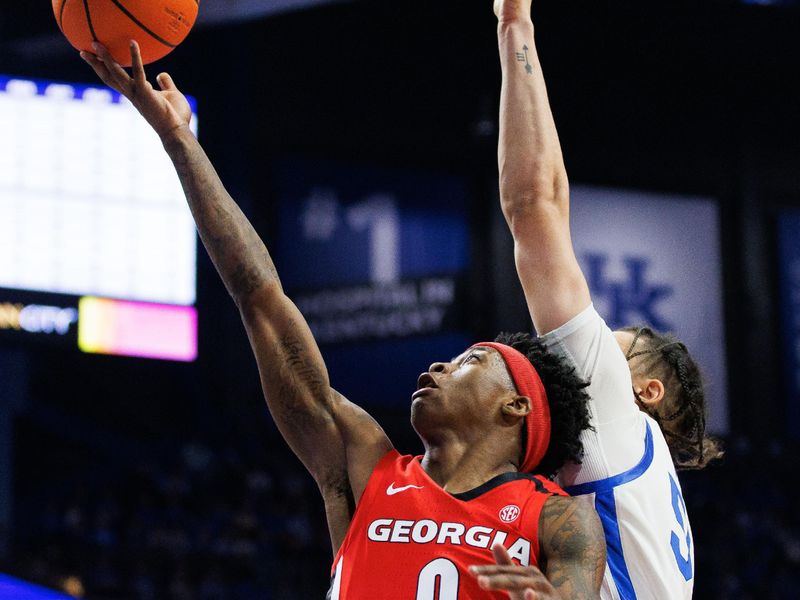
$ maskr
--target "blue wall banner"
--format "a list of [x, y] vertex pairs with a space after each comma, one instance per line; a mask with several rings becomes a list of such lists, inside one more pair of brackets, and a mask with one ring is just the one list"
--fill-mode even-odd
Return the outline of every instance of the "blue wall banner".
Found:
[[779, 216], [777, 227], [778, 231], [778, 241], [781, 312], [784, 352], [784, 368], [787, 398], [787, 424], [791, 435], [800, 439], [800, 211], [786, 211]]
[[330, 162], [286, 161], [277, 167], [280, 207], [276, 261], [284, 287], [305, 316], [324, 353], [333, 385], [357, 402], [403, 403], [409, 399], [419, 374], [434, 361], [447, 360], [460, 353], [471, 341], [465, 316], [469, 299], [465, 293], [469, 259], [468, 203], [464, 182], [457, 178], [414, 171], [366, 168]]
[[698, 361], [705, 375], [708, 393], [708, 427], [716, 435], [728, 432], [727, 372], [726, 368], [719, 219], [716, 201], [707, 199], [575, 186], [571, 190], [571, 227], [576, 253], [589, 283], [595, 305], [612, 329], [630, 325], [647, 324], [659, 330], [673, 332], [684, 342]]

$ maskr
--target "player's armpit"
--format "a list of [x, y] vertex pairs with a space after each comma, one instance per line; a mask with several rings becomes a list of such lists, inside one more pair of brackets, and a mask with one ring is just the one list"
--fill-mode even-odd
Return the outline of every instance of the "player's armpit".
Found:
[[[365, 411], [348, 400], [336, 390], [331, 389], [333, 414], [342, 443], [340, 447], [328, 448], [335, 453], [331, 456], [330, 467], [316, 479], [325, 504], [326, 515], [334, 556], [344, 541], [354, 514], [356, 506], [376, 465], [392, 447], [388, 438], [376, 421]], [[343, 469], [341, 463], [346, 465]]]
[[[339, 466], [340, 460], [333, 460], [336, 465], [323, 474], [316, 480], [324, 503], [326, 516], [332, 547], [332, 552], [335, 557], [346, 536], [355, 511], [355, 503], [347, 469]], [[341, 450], [342, 455], [346, 457], [343, 446]]]
[[602, 527], [598, 515], [590, 505], [574, 498], [553, 496], [545, 504], [540, 516], [539, 529], [541, 564], [544, 573], [563, 598], [578, 599], [598, 599], [606, 563], [606, 546]]
[[347, 467], [353, 500], [357, 504], [375, 467], [379, 462], [393, 446], [380, 425], [361, 407], [353, 403], [333, 389], [333, 414], [344, 443], [347, 461]]
[[342, 443], [325, 444], [326, 460], [316, 474], [315, 478], [324, 502], [333, 555], [337, 553], [347, 534], [358, 502], [375, 466], [392, 446], [384, 432], [373, 418], [362, 409], [350, 402], [342, 395], [331, 388], [333, 418], [337, 424], [336, 439]]

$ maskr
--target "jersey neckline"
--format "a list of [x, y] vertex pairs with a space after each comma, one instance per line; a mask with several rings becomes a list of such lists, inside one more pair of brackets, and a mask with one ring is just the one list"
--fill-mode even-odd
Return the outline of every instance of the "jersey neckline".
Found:
[[450, 495], [457, 499], [464, 501], [469, 501], [478, 497], [506, 483], [519, 480], [530, 480], [536, 483], [538, 491], [546, 491], [536, 477], [527, 473], [515, 472], [507, 472], [494, 477], [483, 484], [471, 490], [464, 492]]
[[509, 482], [520, 480], [528, 480], [534, 482], [537, 491], [544, 493], [551, 494], [544, 486], [538, 478], [532, 474], [519, 472], [508, 472], [500, 474], [490, 479], [477, 487], [467, 491], [458, 493], [452, 493], [447, 491], [430, 477], [421, 464], [422, 455], [414, 457], [414, 462], [419, 470], [426, 479], [442, 492], [458, 500], [467, 502], [479, 497]]

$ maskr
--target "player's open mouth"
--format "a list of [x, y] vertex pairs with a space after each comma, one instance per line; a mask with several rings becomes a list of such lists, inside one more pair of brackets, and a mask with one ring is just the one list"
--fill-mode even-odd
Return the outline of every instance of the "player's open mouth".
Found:
[[434, 378], [431, 374], [426, 372], [420, 375], [418, 379], [418, 388], [416, 392], [412, 395], [412, 400], [432, 390], [433, 389], [437, 389], [438, 387]]
[[417, 390], [412, 396], [412, 400], [414, 400], [430, 392], [436, 388], [424, 388]]

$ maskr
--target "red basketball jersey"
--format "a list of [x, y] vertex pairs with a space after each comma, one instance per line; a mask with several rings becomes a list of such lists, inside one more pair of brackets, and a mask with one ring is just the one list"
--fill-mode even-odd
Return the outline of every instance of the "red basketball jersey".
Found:
[[551, 495], [566, 495], [559, 487], [542, 477], [519, 473], [506, 473], [469, 492], [454, 495], [445, 491], [429, 477], [420, 464], [421, 457], [403, 456], [393, 449], [376, 466], [359, 503], [346, 537], [334, 560], [329, 600], [428, 600], [507, 599], [507, 593], [483, 591], [467, 569], [473, 565], [494, 563], [490, 547], [498, 542], [505, 546], [516, 564], [538, 565], [538, 525], [541, 508]]

